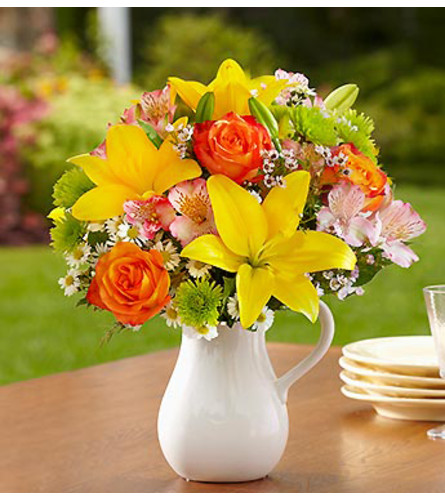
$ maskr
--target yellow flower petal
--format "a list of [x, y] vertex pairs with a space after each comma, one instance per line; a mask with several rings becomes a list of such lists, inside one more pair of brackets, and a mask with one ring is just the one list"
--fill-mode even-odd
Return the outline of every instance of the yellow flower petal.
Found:
[[229, 81], [226, 83], [216, 85], [214, 89], [215, 101], [215, 105], [213, 115], [213, 119], [215, 120], [219, 119], [228, 113], [232, 111], [240, 115], [249, 115], [250, 112], [248, 104], [248, 100], [251, 96], [250, 92], [245, 84], [244, 85], [238, 81]]
[[277, 80], [275, 76], [267, 75], [252, 79], [249, 88], [257, 90], [257, 99], [264, 103], [265, 105], [269, 106], [282, 90], [288, 86], [288, 80], [284, 79]]
[[222, 175], [210, 176], [207, 184], [218, 232], [226, 246], [234, 253], [245, 257], [254, 258], [264, 243], [267, 232], [267, 221], [262, 209], [257, 200], [243, 188], [227, 177]]
[[150, 190], [157, 170], [157, 149], [139, 126], [133, 125], [119, 124], [109, 128], [106, 139], [107, 157], [107, 162], [114, 176], [119, 179], [121, 183], [126, 185], [141, 193]]
[[285, 177], [286, 186], [283, 188], [277, 186], [271, 189], [264, 201], [262, 206], [267, 218], [268, 226], [268, 239], [280, 233], [289, 238], [295, 232], [300, 220], [300, 215], [303, 211], [309, 189], [310, 177], [310, 173], [303, 171], [298, 171], [290, 174]]
[[238, 298], [240, 309], [240, 318], [241, 324], [244, 328], [248, 328], [256, 321], [262, 310], [267, 303], [271, 296], [274, 288], [274, 277], [270, 270], [266, 267], [258, 267], [254, 268], [247, 264], [242, 264], [238, 271], [236, 279], [236, 285]]
[[175, 129], [179, 127], [181, 124], [184, 128], [188, 123], [188, 119], [190, 119], [186, 116], [184, 116], [179, 118], [172, 124]]
[[287, 80], [277, 80], [273, 75], [263, 76], [253, 80], [248, 77], [240, 65], [232, 59], [228, 59], [223, 61], [219, 68], [215, 79], [207, 86], [195, 81], [185, 81], [179, 78], [173, 77], [168, 78], [172, 89], [174, 89], [188, 106], [195, 110], [201, 97], [207, 92], [214, 92], [215, 96], [215, 106], [213, 119], [218, 119], [227, 113], [231, 111], [241, 114], [250, 114], [248, 104], [248, 100], [252, 95], [250, 90], [256, 90], [259, 99], [267, 105], [269, 105], [282, 89], [287, 86]]
[[67, 162], [71, 163], [83, 169], [85, 173], [90, 179], [93, 182], [97, 185], [101, 185], [120, 182], [110, 169], [106, 159], [88, 154], [83, 154], [81, 155], [75, 156], [67, 160]]
[[190, 107], [194, 112], [200, 99], [207, 91], [207, 87], [200, 82], [192, 81], [186, 81], [176, 77], [170, 77], [168, 80], [171, 86], [179, 95], [186, 105]]
[[340, 269], [353, 270], [356, 263], [356, 256], [349, 246], [339, 238], [319, 231], [298, 231], [290, 238], [285, 238], [278, 235], [266, 245], [263, 253], [263, 257], [268, 264], [274, 269], [279, 278], [285, 278], [292, 275], [326, 270], [331, 269]]
[[157, 154], [157, 170], [153, 182], [153, 190], [157, 193], [161, 194], [171, 187], [185, 180], [193, 179], [199, 177], [201, 173], [201, 169], [196, 161], [189, 159], [181, 159], [173, 148], [173, 144], [169, 140], [165, 140], [161, 146]]
[[275, 285], [273, 295], [276, 298], [292, 310], [296, 312], [302, 312], [310, 321], [315, 322], [318, 316], [319, 310], [319, 299], [316, 290], [308, 278], [304, 276], [300, 276], [289, 279], [280, 279], [275, 276]]
[[65, 219], [66, 215], [65, 210], [63, 207], [57, 207], [53, 209], [50, 212], [47, 217], [55, 221], [55, 222], [59, 222]]
[[208, 86], [208, 90], [214, 90], [218, 85], [226, 83], [230, 81], [236, 81], [246, 85], [247, 81], [247, 78], [241, 66], [234, 60], [229, 58], [225, 60], [220, 64], [216, 77]]
[[226, 247], [220, 238], [214, 235], [204, 235], [194, 240], [190, 243], [182, 250], [181, 255], [182, 257], [187, 258], [215, 266], [224, 270], [235, 273], [243, 262], [243, 259], [232, 252]]
[[116, 184], [109, 184], [107, 185], [94, 188], [83, 195], [79, 198], [72, 208], [72, 215], [76, 218], [80, 220], [90, 221], [103, 220], [123, 214], [123, 206], [124, 202], [130, 199], [138, 199], [139, 197], [137, 193], [129, 187]]

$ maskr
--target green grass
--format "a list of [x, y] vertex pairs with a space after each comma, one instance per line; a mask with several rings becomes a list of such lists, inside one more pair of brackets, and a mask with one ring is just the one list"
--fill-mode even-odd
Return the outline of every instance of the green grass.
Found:
[[[116, 335], [109, 344], [99, 347], [100, 338], [112, 323], [110, 315], [76, 307], [76, 299], [64, 297], [57, 284], [57, 278], [64, 274], [64, 262], [49, 249], [41, 247], [1, 248], [0, 253], [0, 382], [3, 384], [61, 371], [69, 370], [179, 345], [180, 335], [177, 330], [169, 330], [161, 319], [155, 318], [138, 333], [128, 333]], [[353, 297], [342, 302], [330, 297], [327, 301], [333, 310], [337, 326], [335, 344], [341, 344], [369, 337], [394, 335], [425, 334], [429, 332], [422, 294], [422, 286], [445, 282], [445, 227], [444, 223], [445, 189], [404, 186], [397, 189], [397, 197], [410, 201], [428, 223], [428, 232], [413, 245], [422, 260], [408, 270], [393, 266], [383, 271], [367, 286], [364, 297]], [[318, 326], [312, 326], [302, 316], [284, 312], [277, 315], [276, 321], [267, 338], [272, 341], [311, 343], [317, 339]]]

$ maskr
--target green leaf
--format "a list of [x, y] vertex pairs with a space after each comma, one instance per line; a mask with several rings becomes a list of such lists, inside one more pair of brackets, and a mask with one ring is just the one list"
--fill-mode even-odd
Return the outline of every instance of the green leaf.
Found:
[[69, 208], [73, 206], [76, 201], [85, 193], [94, 187], [94, 183], [90, 180], [82, 170], [76, 167], [73, 167], [66, 171], [59, 179], [54, 186], [53, 191], [54, 204], [59, 207]]
[[223, 299], [224, 301], [230, 297], [235, 291], [236, 287], [236, 280], [235, 278], [223, 277], [224, 284], [223, 287]]
[[211, 120], [213, 116], [215, 100], [214, 92], [206, 92], [201, 98], [198, 103], [195, 116], [195, 123], [201, 123], [205, 121]]
[[359, 93], [359, 87], [354, 84], [346, 84], [336, 89], [329, 94], [324, 100], [325, 107], [329, 110], [336, 110], [340, 112], [345, 111], [351, 107], [354, 103]]
[[103, 231], [97, 231], [93, 232], [89, 232], [88, 235], [88, 244], [92, 246], [94, 246], [101, 243], [105, 243], [108, 239], [109, 237], [107, 233]]
[[159, 149], [163, 141], [162, 139], [153, 127], [147, 123], [141, 120], [138, 120], [138, 122], [142, 129], [143, 129], [147, 136], [154, 145]]

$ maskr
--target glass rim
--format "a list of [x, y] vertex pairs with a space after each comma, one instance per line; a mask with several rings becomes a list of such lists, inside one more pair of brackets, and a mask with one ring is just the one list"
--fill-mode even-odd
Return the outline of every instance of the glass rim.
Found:
[[441, 285], [431, 285], [423, 288], [423, 291], [426, 293], [444, 293], [445, 295], [445, 284]]

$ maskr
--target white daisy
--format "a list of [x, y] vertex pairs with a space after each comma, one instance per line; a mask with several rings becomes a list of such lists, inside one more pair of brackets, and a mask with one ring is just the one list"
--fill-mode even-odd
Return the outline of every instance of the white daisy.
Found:
[[180, 318], [177, 310], [173, 305], [172, 303], [169, 303], [161, 314], [162, 317], [166, 320], [167, 326], [171, 327], [176, 328], [181, 325]]
[[169, 271], [173, 271], [178, 265], [180, 261], [180, 257], [174, 245], [171, 241], [164, 242], [158, 241], [153, 247], [160, 252], [163, 258], [164, 263], [164, 267]]
[[103, 242], [105, 243], [99, 243], [95, 245], [94, 252], [95, 257], [99, 258], [98, 259], [108, 252], [109, 250], [108, 242]]
[[70, 267], [78, 268], [82, 264], [86, 263], [91, 254], [91, 247], [86, 243], [77, 246], [74, 251], [65, 255], [66, 261]]
[[218, 336], [218, 331], [215, 326], [205, 325], [201, 327], [197, 328], [192, 327], [184, 325], [183, 330], [184, 335], [192, 339], [199, 339], [204, 338], [208, 341], [212, 340]]
[[238, 299], [236, 293], [234, 296], [229, 298], [227, 302], [227, 311], [229, 315], [232, 319], [237, 320], [240, 318], [239, 307]]
[[64, 296], [70, 296], [77, 292], [80, 286], [79, 275], [79, 271], [74, 269], [70, 269], [65, 276], [59, 279], [58, 282], [61, 287], [64, 291]]
[[261, 313], [254, 324], [252, 326], [252, 330], [259, 333], [264, 333], [272, 326], [274, 319], [274, 311], [266, 307], [264, 307]]
[[211, 268], [211, 266], [201, 262], [193, 260], [189, 260], [186, 265], [186, 267], [190, 275], [194, 278], [202, 278], [208, 275]]
[[119, 226], [121, 225], [123, 221], [121, 217], [118, 217], [120, 216], [109, 219], [107, 219], [104, 224], [107, 232], [110, 236], [111, 237], [116, 237], [117, 234], [119, 230]]
[[117, 233], [117, 237], [119, 241], [130, 242], [134, 243], [140, 246], [144, 245], [148, 240], [142, 233], [141, 226], [136, 224], [132, 225], [126, 222], [123, 222], [119, 225]]
[[90, 232], [98, 232], [103, 231], [105, 227], [103, 222], [89, 222], [87, 226], [87, 231]]

